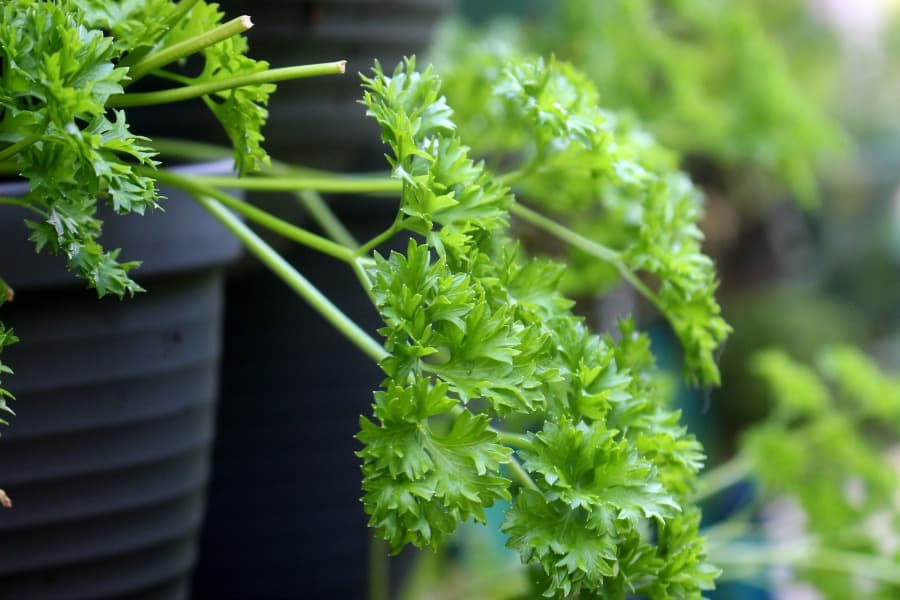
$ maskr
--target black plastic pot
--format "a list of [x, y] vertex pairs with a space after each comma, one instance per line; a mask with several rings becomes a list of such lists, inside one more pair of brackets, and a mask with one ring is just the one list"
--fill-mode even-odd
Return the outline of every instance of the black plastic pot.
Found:
[[[122, 258], [145, 261], [134, 277], [149, 291], [129, 300], [99, 299], [63, 268], [62, 258], [35, 254], [21, 219], [29, 215], [16, 210], [0, 209], [0, 272], [16, 292], [15, 302], [3, 306], [0, 316], [23, 341], [4, 351], [4, 358], [17, 372], [3, 383], [17, 394], [16, 415], [0, 440], [0, 483], [14, 500], [14, 508], [0, 512], [0, 597], [18, 600], [40, 599], [121, 598], [171, 599], [187, 597], [189, 576], [195, 557], [196, 534], [202, 518], [216, 403], [221, 337], [223, 266], [239, 255], [239, 243], [198, 205], [179, 191], [164, 190], [166, 211], [142, 217], [105, 215], [103, 243], [109, 248], [122, 247]], [[230, 168], [220, 163], [191, 169], [220, 173]]]

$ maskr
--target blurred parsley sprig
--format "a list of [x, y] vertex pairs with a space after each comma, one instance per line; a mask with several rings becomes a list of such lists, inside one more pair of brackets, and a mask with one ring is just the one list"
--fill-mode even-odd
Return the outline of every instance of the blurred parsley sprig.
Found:
[[[747, 570], [775, 566], [789, 569], [792, 578], [812, 585], [826, 598], [835, 599], [858, 596], [863, 588], [867, 598], [892, 598], [900, 592], [900, 469], [897, 440], [900, 435], [900, 378], [883, 372], [872, 359], [854, 347], [842, 346], [823, 348], [814, 367], [799, 363], [781, 350], [769, 349], [755, 355], [751, 368], [768, 387], [775, 404], [768, 419], [750, 428], [742, 437], [740, 454], [714, 470], [697, 497], [706, 497], [733, 484], [741, 477], [751, 476], [760, 483], [754, 503], [709, 531], [711, 551], [725, 571], [725, 579], [746, 575]], [[764, 545], [751, 535], [746, 522], [761, 517], [766, 531], [766, 521], [773, 522]]]

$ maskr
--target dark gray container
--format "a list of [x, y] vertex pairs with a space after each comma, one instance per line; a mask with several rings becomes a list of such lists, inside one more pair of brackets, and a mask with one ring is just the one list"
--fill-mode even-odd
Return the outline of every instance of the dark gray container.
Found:
[[[2, 306], [0, 317], [23, 341], [5, 350], [3, 360], [17, 371], [3, 383], [17, 395], [14, 416], [0, 439], [0, 483], [14, 500], [14, 509], [0, 511], [0, 598], [62, 600], [113, 598], [171, 599], [186, 598], [208, 478], [221, 347], [223, 265], [239, 256], [239, 243], [190, 198], [177, 191], [163, 189], [165, 213], [123, 217], [105, 214], [103, 242], [107, 248], [122, 247], [122, 259], [141, 259], [145, 263], [133, 276], [149, 291], [130, 300], [102, 299], [65, 271], [61, 257], [34, 254], [19, 210], [0, 210], [0, 272], [16, 292], [15, 302]], [[207, 172], [228, 172], [229, 164], [218, 163], [189, 168]], [[15, 184], [6, 184], [3, 195], [15, 192]]]

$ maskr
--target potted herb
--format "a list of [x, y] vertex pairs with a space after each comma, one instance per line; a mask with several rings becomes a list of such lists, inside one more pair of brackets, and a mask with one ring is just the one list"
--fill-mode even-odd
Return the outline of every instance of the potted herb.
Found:
[[[669, 405], [647, 338], [630, 319], [620, 320], [617, 335], [593, 335], [559, 288], [565, 266], [526, 254], [509, 222], [577, 248], [613, 269], [670, 322], [684, 349], [686, 377], [701, 386], [719, 383], [716, 353], [729, 332], [715, 299], [716, 272], [700, 247], [700, 195], [655, 142], [633, 124], [599, 108], [597, 90], [578, 70], [561, 61], [522, 57], [493, 74], [512, 142], [525, 138], [535, 152], [497, 174], [475, 159], [457, 131], [437, 73], [409, 59], [387, 73], [379, 64], [363, 79], [364, 103], [388, 147], [389, 175], [338, 175], [267, 161], [258, 131], [272, 80], [344, 70], [342, 62], [272, 71], [245, 58], [237, 33], [248, 24], [242, 18], [218, 27], [220, 14], [202, 1], [104, 5], [83, 1], [14, 0], [2, 12], [3, 77], [22, 81], [5, 101], [2, 128], [9, 144], [0, 155], [30, 182], [27, 194], [4, 202], [48, 213], [28, 226], [37, 242], [67, 255], [71, 267], [101, 293], [124, 295], [139, 291], [127, 274], [134, 267], [99, 249], [93, 207], [100, 196], [120, 211], [150, 209], [157, 203], [156, 184], [184, 191], [384, 373], [370, 413], [359, 417], [364, 509], [376, 539], [369, 568], [371, 598], [386, 598], [386, 555], [409, 545], [438, 548], [466, 521], [487, 522], [487, 508], [506, 503], [500, 529], [544, 597], [697, 598], [713, 586], [719, 571], [700, 531], [700, 501], [745, 473], [745, 462], [700, 478], [704, 451]], [[154, 163], [153, 150], [184, 157], [221, 156], [221, 149], [193, 143], [134, 139], [121, 112], [110, 122], [107, 110], [202, 95], [235, 142], [236, 175], [185, 173]], [[3, 579], [3, 589], [42, 597], [136, 593], [177, 597], [191, 556], [189, 540], [156, 545], [149, 564], [180, 565], [152, 578], [141, 570], [149, 551], [125, 556], [108, 584], [95, 564]], [[395, 194], [400, 205], [392, 224], [366, 241], [349, 239], [324, 205], [317, 214], [324, 235], [299, 227], [240, 199], [227, 189]], [[376, 340], [254, 232], [262, 228], [332, 258], [358, 279], [360, 290], [385, 323]], [[573, 203], [580, 185], [592, 203], [599, 188], [613, 200], [597, 207], [621, 233], [614, 245], [604, 245], [541, 213], [548, 201], [525, 205], [508, 186], [532, 181], [531, 199], [557, 192], [552, 181], [567, 183], [562, 199]], [[825, 564], [846, 576], [863, 573], [890, 593], [895, 571], [866, 547], [845, 567], [833, 551]], [[125, 78], [152, 74], [175, 83], [171, 89], [136, 93], [124, 88]], [[165, 66], [195, 50], [207, 58], [200, 76], [192, 79]], [[827, 403], [819, 393], [786, 412], [785, 426]], [[44, 95], [39, 86], [61, 70], [67, 64], [76, 74]], [[101, 589], [75, 593], [74, 571]], [[60, 165], [79, 170], [79, 177], [43, 177]], [[740, 548], [715, 546], [733, 564], [740, 564]], [[375, 249], [393, 239], [403, 251], [380, 254]], [[883, 493], [861, 512], [884, 509]], [[756, 446], [789, 439], [783, 430]], [[112, 167], [94, 170], [97, 158], [84, 144]], [[97, 521], [94, 526], [117, 531], [115, 522]], [[881, 493], [894, 484], [888, 475], [879, 482]], [[55, 526], [50, 533], [64, 536], [69, 526]], [[50, 35], [17, 36], [28, 29]]]
[[[341, 62], [310, 68], [272, 70], [246, 57], [246, 42], [238, 36], [252, 24], [246, 16], [224, 23], [215, 6], [200, 2], [103, 3], [15, 1], [0, 8], [0, 131], [3, 172], [20, 180], [0, 185], [0, 233], [3, 317], [27, 343], [9, 348], [2, 357], [18, 371], [12, 386], [24, 410], [3, 442], [2, 479], [18, 505], [0, 520], [5, 539], [19, 549], [0, 560], [3, 592], [18, 597], [66, 598], [154, 591], [158, 597], [183, 594], [194, 555], [195, 533], [201, 521], [217, 392], [224, 265], [236, 257], [241, 244], [181, 190], [158, 187], [153, 175], [160, 157], [135, 130], [143, 105], [190, 99], [210, 107], [238, 149], [233, 160], [172, 168], [180, 174], [230, 174], [234, 168], [251, 169], [267, 160], [258, 143], [272, 81], [307, 74], [341, 72]], [[126, 304], [99, 303], [77, 285], [66, 267], [102, 296], [137, 296]], [[203, 61], [203, 71], [188, 78], [175, 64], [196, 54]], [[169, 87], [134, 93], [130, 85], [150, 79]], [[150, 296], [129, 276], [140, 260], [141, 282], [155, 291]], [[16, 340], [11, 329], [0, 326], [0, 347]], [[0, 406], [10, 411], [12, 391], [0, 391]], [[10, 369], [0, 365], [5, 387]]]

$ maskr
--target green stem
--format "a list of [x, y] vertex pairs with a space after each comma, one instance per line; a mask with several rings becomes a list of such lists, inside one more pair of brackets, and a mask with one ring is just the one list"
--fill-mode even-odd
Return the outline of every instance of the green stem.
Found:
[[14, 143], [1, 151], [0, 152], [0, 161], [6, 160], [14, 156], [29, 146], [38, 141], [43, 137], [44, 132], [43, 131], [35, 133]]
[[753, 462], [749, 456], [739, 454], [728, 461], [702, 474], [697, 492], [691, 498], [691, 502], [700, 502], [734, 485], [751, 474], [753, 466]]
[[28, 201], [20, 198], [0, 197], [0, 205], [10, 205], [23, 207], [28, 208], [31, 206]]
[[242, 178], [225, 176], [199, 175], [191, 178], [207, 185], [222, 187], [226, 187], [256, 191], [268, 191], [272, 192], [310, 190], [329, 193], [359, 193], [400, 192], [401, 181], [379, 177], [351, 177], [334, 175], [315, 177], [248, 177]]
[[370, 532], [369, 552], [368, 595], [368, 600], [389, 600], [389, 560], [387, 544], [381, 539], [376, 537], [374, 532]]
[[520, 484], [529, 489], [540, 493], [540, 490], [529, 475], [517, 460], [515, 457], [511, 457], [510, 461], [507, 465], [513, 477], [518, 480]]
[[376, 362], [380, 362], [387, 354], [384, 348], [348, 317], [282, 257], [251, 230], [244, 223], [217, 201], [204, 194], [196, 194], [196, 200], [238, 238], [244, 246], [309, 304], [351, 342]]
[[305, 190], [295, 193], [301, 205], [309, 213], [325, 234], [338, 243], [349, 248], [359, 248], [359, 243], [352, 234], [337, 217], [319, 194], [312, 190]]
[[231, 148], [224, 146], [171, 138], [164, 138], [156, 137], [148, 143], [155, 150], [162, 155], [172, 157], [193, 160], [213, 160], [226, 159], [232, 157], [234, 152]]
[[497, 435], [501, 443], [517, 449], [534, 450], [534, 446], [527, 436], [493, 428], [492, 429]]
[[254, 26], [249, 16], [242, 15], [220, 25], [212, 30], [183, 41], [146, 56], [129, 69], [130, 84], [142, 78], [153, 71], [172, 63], [182, 58], [190, 56], [206, 48], [231, 37], [242, 33]]
[[709, 526], [701, 528], [700, 533], [707, 541], [707, 548], [710, 549], [714, 548], [718, 545], [730, 542], [740, 538], [745, 537], [753, 531], [753, 525], [747, 517], [737, 518], [730, 516], [725, 520]]
[[779, 546], [772, 546], [741, 543], [724, 544], [716, 548], [716, 554], [710, 558], [716, 565], [726, 567], [749, 567], [792, 566], [817, 571], [826, 571], [861, 576], [900, 586], [900, 568], [897, 563], [889, 558], [816, 546], [812, 543], [805, 542]]
[[367, 242], [356, 250], [356, 256], [365, 256], [371, 253], [377, 246], [393, 237], [402, 228], [401, 215], [399, 212], [394, 222], [390, 227]]
[[[165, 156], [193, 160], [215, 160], [232, 158], [234, 151], [230, 147], [178, 139], [155, 137], [150, 144], [158, 152]], [[334, 177], [333, 173], [326, 171], [292, 165], [275, 160], [272, 160], [271, 164], [263, 169], [263, 173], [288, 177]]]
[[107, 103], [107, 108], [123, 108], [179, 102], [239, 87], [262, 84], [315, 76], [345, 73], [346, 60], [332, 62], [274, 69], [217, 80], [198, 83], [183, 87], [153, 92], [119, 94], [110, 97]]
[[665, 314], [663, 306], [659, 298], [623, 261], [620, 253], [585, 237], [558, 223], [516, 202], [510, 206], [510, 212], [526, 221], [564, 241], [613, 266], [625, 280], [648, 300], [652, 302], [659, 310]]
[[16, 198], [0, 197], [0, 205], [8, 205], [22, 207], [46, 218], [45, 212], [35, 206], [30, 202], [23, 198]]
[[[177, 6], [175, 11], [170, 16], [162, 29], [162, 33], [158, 39], [153, 42], [155, 46], [171, 29], [177, 23], [188, 14], [188, 13], [199, 0], [182, 0]], [[125, 68], [129, 68], [140, 61], [153, 50], [153, 46], [145, 46], [134, 50], [117, 63], [117, 67]]]
[[353, 262], [353, 270], [374, 307], [378, 308], [376, 298], [373, 291], [373, 286], [365, 269], [361, 259], [358, 259]]
[[298, 227], [254, 206], [217, 189], [199, 182], [200, 176], [185, 177], [163, 170], [147, 172], [148, 176], [152, 176], [162, 183], [166, 183], [183, 189], [195, 195], [209, 196], [220, 202], [232, 210], [278, 234], [286, 238], [338, 259], [351, 265], [355, 262], [356, 258], [353, 250]]

